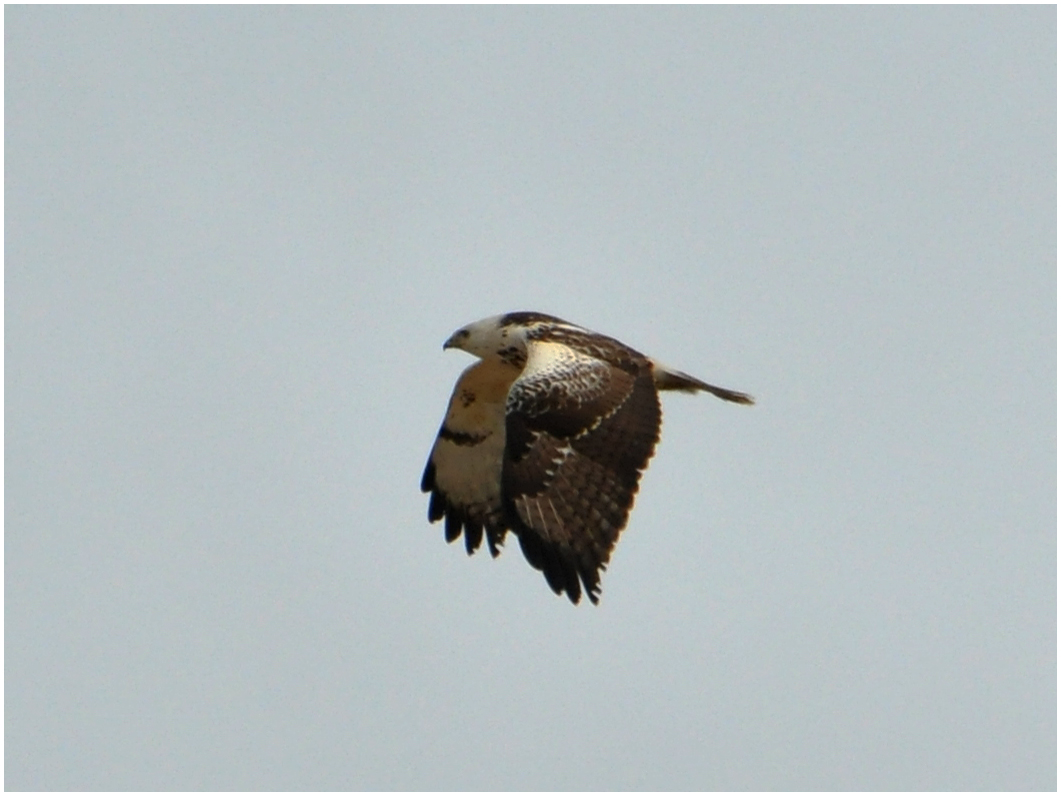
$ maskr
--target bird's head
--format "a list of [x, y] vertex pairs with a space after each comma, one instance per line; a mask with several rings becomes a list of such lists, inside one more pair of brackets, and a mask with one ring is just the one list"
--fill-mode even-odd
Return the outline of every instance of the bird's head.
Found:
[[450, 336], [443, 345], [443, 349], [456, 348], [462, 350], [481, 358], [485, 358], [495, 355], [500, 351], [513, 345], [518, 337], [518, 346], [524, 347], [523, 340], [516, 327], [505, 323], [505, 315], [497, 315], [469, 324], [459, 329]]
[[536, 312], [513, 312], [502, 315], [492, 316], [457, 329], [444, 344], [443, 348], [458, 348], [481, 358], [499, 356], [505, 359], [519, 359], [520, 355], [525, 355], [528, 337], [533, 336], [544, 327], [560, 327], [572, 329], [580, 329], [556, 317]]

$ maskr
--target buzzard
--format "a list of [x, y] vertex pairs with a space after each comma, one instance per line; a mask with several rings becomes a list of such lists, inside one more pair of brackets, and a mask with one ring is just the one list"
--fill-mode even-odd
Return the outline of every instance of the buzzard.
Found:
[[578, 604], [583, 588], [594, 605], [599, 601], [600, 577], [629, 515], [640, 478], [658, 442], [661, 422], [659, 390], [704, 391], [734, 403], [753, 404], [751, 396], [711, 385], [665, 366], [614, 339], [543, 313], [517, 312], [487, 318], [457, 330], [442, 348], [459, 348], [480, 358], [459, 377], [422, 477], [421, 490], [430, 493], [428, 520], [445, 520], [445, 538], [449, 543], [463, 535], [468, 555], [478, 550], [485, 536], [491, 554], [496, 557], [509, 529], [515, 533], [528, 563], [543, 573], [551, 589]]

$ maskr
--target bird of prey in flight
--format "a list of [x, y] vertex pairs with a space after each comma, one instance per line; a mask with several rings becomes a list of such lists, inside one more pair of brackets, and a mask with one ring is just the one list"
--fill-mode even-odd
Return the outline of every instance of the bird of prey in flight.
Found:
[[491, 554], [496, 557], [509, 529], [516, 534], [528, 563], [543, 573], [551, 589], [578, 604], [583, 589], [593, 604], [599, 601], [600, 577], [627, 521], [642, 474], [659, 438], [661, 419], [659, 391], [708, 392], [726, 401], [752, 405], [751, 396], [709, 384], [668, 367], [614, 339], [543, 313], [516, 312], [483, 319], [457, 330], [442, 347], [461, 349], [480, 358], [459, 377], [422, 477], [421, 490], [430, 493], [428, 520], [444, 520], [446, 541], [452, 542], [462, 535], [469, 555], [479, 548], [485, 535]]

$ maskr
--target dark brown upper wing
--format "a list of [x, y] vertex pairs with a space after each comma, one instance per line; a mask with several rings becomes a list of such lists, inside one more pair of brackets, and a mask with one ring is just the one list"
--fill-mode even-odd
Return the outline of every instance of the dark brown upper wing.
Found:
[[[583, 586], [592, 603], [598, 601], [601, 574], [628, 518], [640, 478], [659, 437], [661, 411], [649, 361], [627, 348], [604, 351], [590, 345], [580, 351], [567, 342], [531, 341], [528, 346], [528, 359], [522, 375], [512, 384], [506, 408], [506, 443], [502, 468], [501, 491], [506, 516], [519, 538], [522, 550], [531, 565], [542, 570], [551, 588], [578, 603]], [[600, 359], [600, 353], [615, 355]]]

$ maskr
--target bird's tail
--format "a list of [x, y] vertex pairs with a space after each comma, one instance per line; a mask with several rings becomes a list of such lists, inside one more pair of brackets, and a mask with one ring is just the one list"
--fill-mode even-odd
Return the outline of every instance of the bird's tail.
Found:
[[721, 399], [736, 403], [748, 405], [754, 404], [754, 399], [746, 394], [708, 384], [683, 372], [671, 369], [655, 360], [651, 360], [655, 385], [660, 390], [674, 390], [692, 393], [700, 391], [706, 391]]

